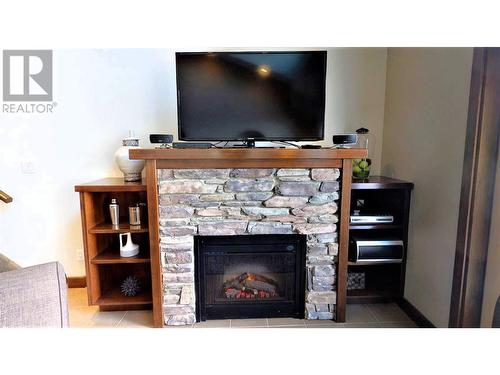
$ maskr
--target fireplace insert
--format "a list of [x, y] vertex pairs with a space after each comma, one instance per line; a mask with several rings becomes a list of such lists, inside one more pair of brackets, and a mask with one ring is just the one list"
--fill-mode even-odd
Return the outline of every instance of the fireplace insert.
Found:
[[282, 317], [304, 318], [306, 235], [255, 235], [233, 236], [195, 236], [195, 272], [197, 321], [216, 319], [261, 318]]

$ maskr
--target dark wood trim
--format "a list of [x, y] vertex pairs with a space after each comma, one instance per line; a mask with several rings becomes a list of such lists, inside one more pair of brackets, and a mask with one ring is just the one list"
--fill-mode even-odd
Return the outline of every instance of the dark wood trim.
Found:
[[82, 233], [84, 252], [85, 263], [86, 279], [87, 294], [88, 304], [91, 305], [93, 304], [93, 298], [92, 296], [95, 292], [97, 288], [97, 285], [93, 285], [92, 281], [91, 272], [91, 267], [88, 262], [89, 256], [89, 241], [87, 221], [87, 207], [91, 207], [90, 202], [91, 198], [88, 192], [79, 192], [80, 200], [80, 206], [82, 229]]
[[6, 193], [4, 191], [0, 190], [0, 201], [3, 201], [5, 203], [11, 203], [13, 200], [13, 198]]
[[339, 237], [338, 241], [339, 245], [337, 269], [337, 301], [336, 322], [345, 322], [347, 295], [347, 281], [348, 259], [349, 232], [350, 210], [351, 185], [352, 173], [352, 159], [344, 159], [341, 172], [342, 173], [341, 182], [340, 220], [339, 227]]
[[449, 327], [479, 327], [480, 323], [491, 217], [491, 204], [493, 196], [500, 129], [500, 48], [475, 48], [472, 68], [463, 170], [456, 245], [456, 251], [450, 309]]
[[67, 282], [68, 288], [85, 288], [87, 284], [86, 282], [86, 278], [85, 276], [81, 276], [79, 277], [67, 277]]
[[162, 307], [163, 303], [163, 294], [161, 267], [160, 254], [159, 221], [159, 201], [158, 192], [157, 169], [157, 164], [156, 160], [146, 160], [146, 167], [147, 201], [148, 211], [149, 233], [150, 249], [151, 271], [152, 294], [153, 306], [153, 319], [155, 327], [163, 327], [163, 311]]
[[418, 327], [423, 328], [436, 328], [434, 324], [426, 318], [424, 314], [423, 314], [412, 304], [404, 298], [400, 298], [397, 302], [399, 306], [415, 323]]
[[411, 188], [414, 188], [412, 183], [412, 187], [408, 189], [404, 189], [404, 194], [403, 221], [402, 238], [404, 245], [404, 250], [403, 263], [401, 267], [401, 274], [400, 278], [401, 282], [399, 292], [400, 296], [404, 296], [405, 283], [406, 279], [406, 270], [408, 255], [409, 248], [408, 247], [409, 220], [410, 215], [411, 199]]

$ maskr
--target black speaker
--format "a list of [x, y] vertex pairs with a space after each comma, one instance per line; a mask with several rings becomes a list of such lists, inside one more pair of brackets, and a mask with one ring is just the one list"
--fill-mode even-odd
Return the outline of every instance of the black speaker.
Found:
[[150, 134], [150, 142], [154, 144], [171, 144], [173, 141], [173, 135], [169, 134]]
[[333, 135], [332, 137], [333, 145], [336, 146], [355, 145], [357, 142], [358, 138], [357, 134], [353, 133], [354, 134], [345, 134]]

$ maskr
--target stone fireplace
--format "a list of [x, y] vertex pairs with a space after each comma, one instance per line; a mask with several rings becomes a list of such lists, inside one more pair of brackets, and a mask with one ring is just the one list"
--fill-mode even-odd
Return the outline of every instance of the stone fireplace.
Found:
[[158, 169], [160, 243], [163, 284], [163, 312], [165, 325], [193, 324], [196, 320], [196, 297], [194, 256], [195, 238], [206, 236], [222, 236], [283, 235], [298, 234], [306, 236], [305, 289], [305, 309], [304, 314], [307, 319], [334, 319], [336, 312], [336, 257], [338, 253], [337, 234], [337, 202], [339, 198], [339, 168], [288, 168], [274, 169], [255, 168], [251, 169]]

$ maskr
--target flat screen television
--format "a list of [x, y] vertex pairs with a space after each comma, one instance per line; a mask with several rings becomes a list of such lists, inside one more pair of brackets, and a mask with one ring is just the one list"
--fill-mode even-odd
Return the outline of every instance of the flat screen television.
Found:
[[324, 139], [325, 86], [326, 68], [326, 51], [301, 51], [299, 52], [222, 52], [200, 53], [176, 53], [177, 89], [179, 140], [190, 141], [311, 141]]

